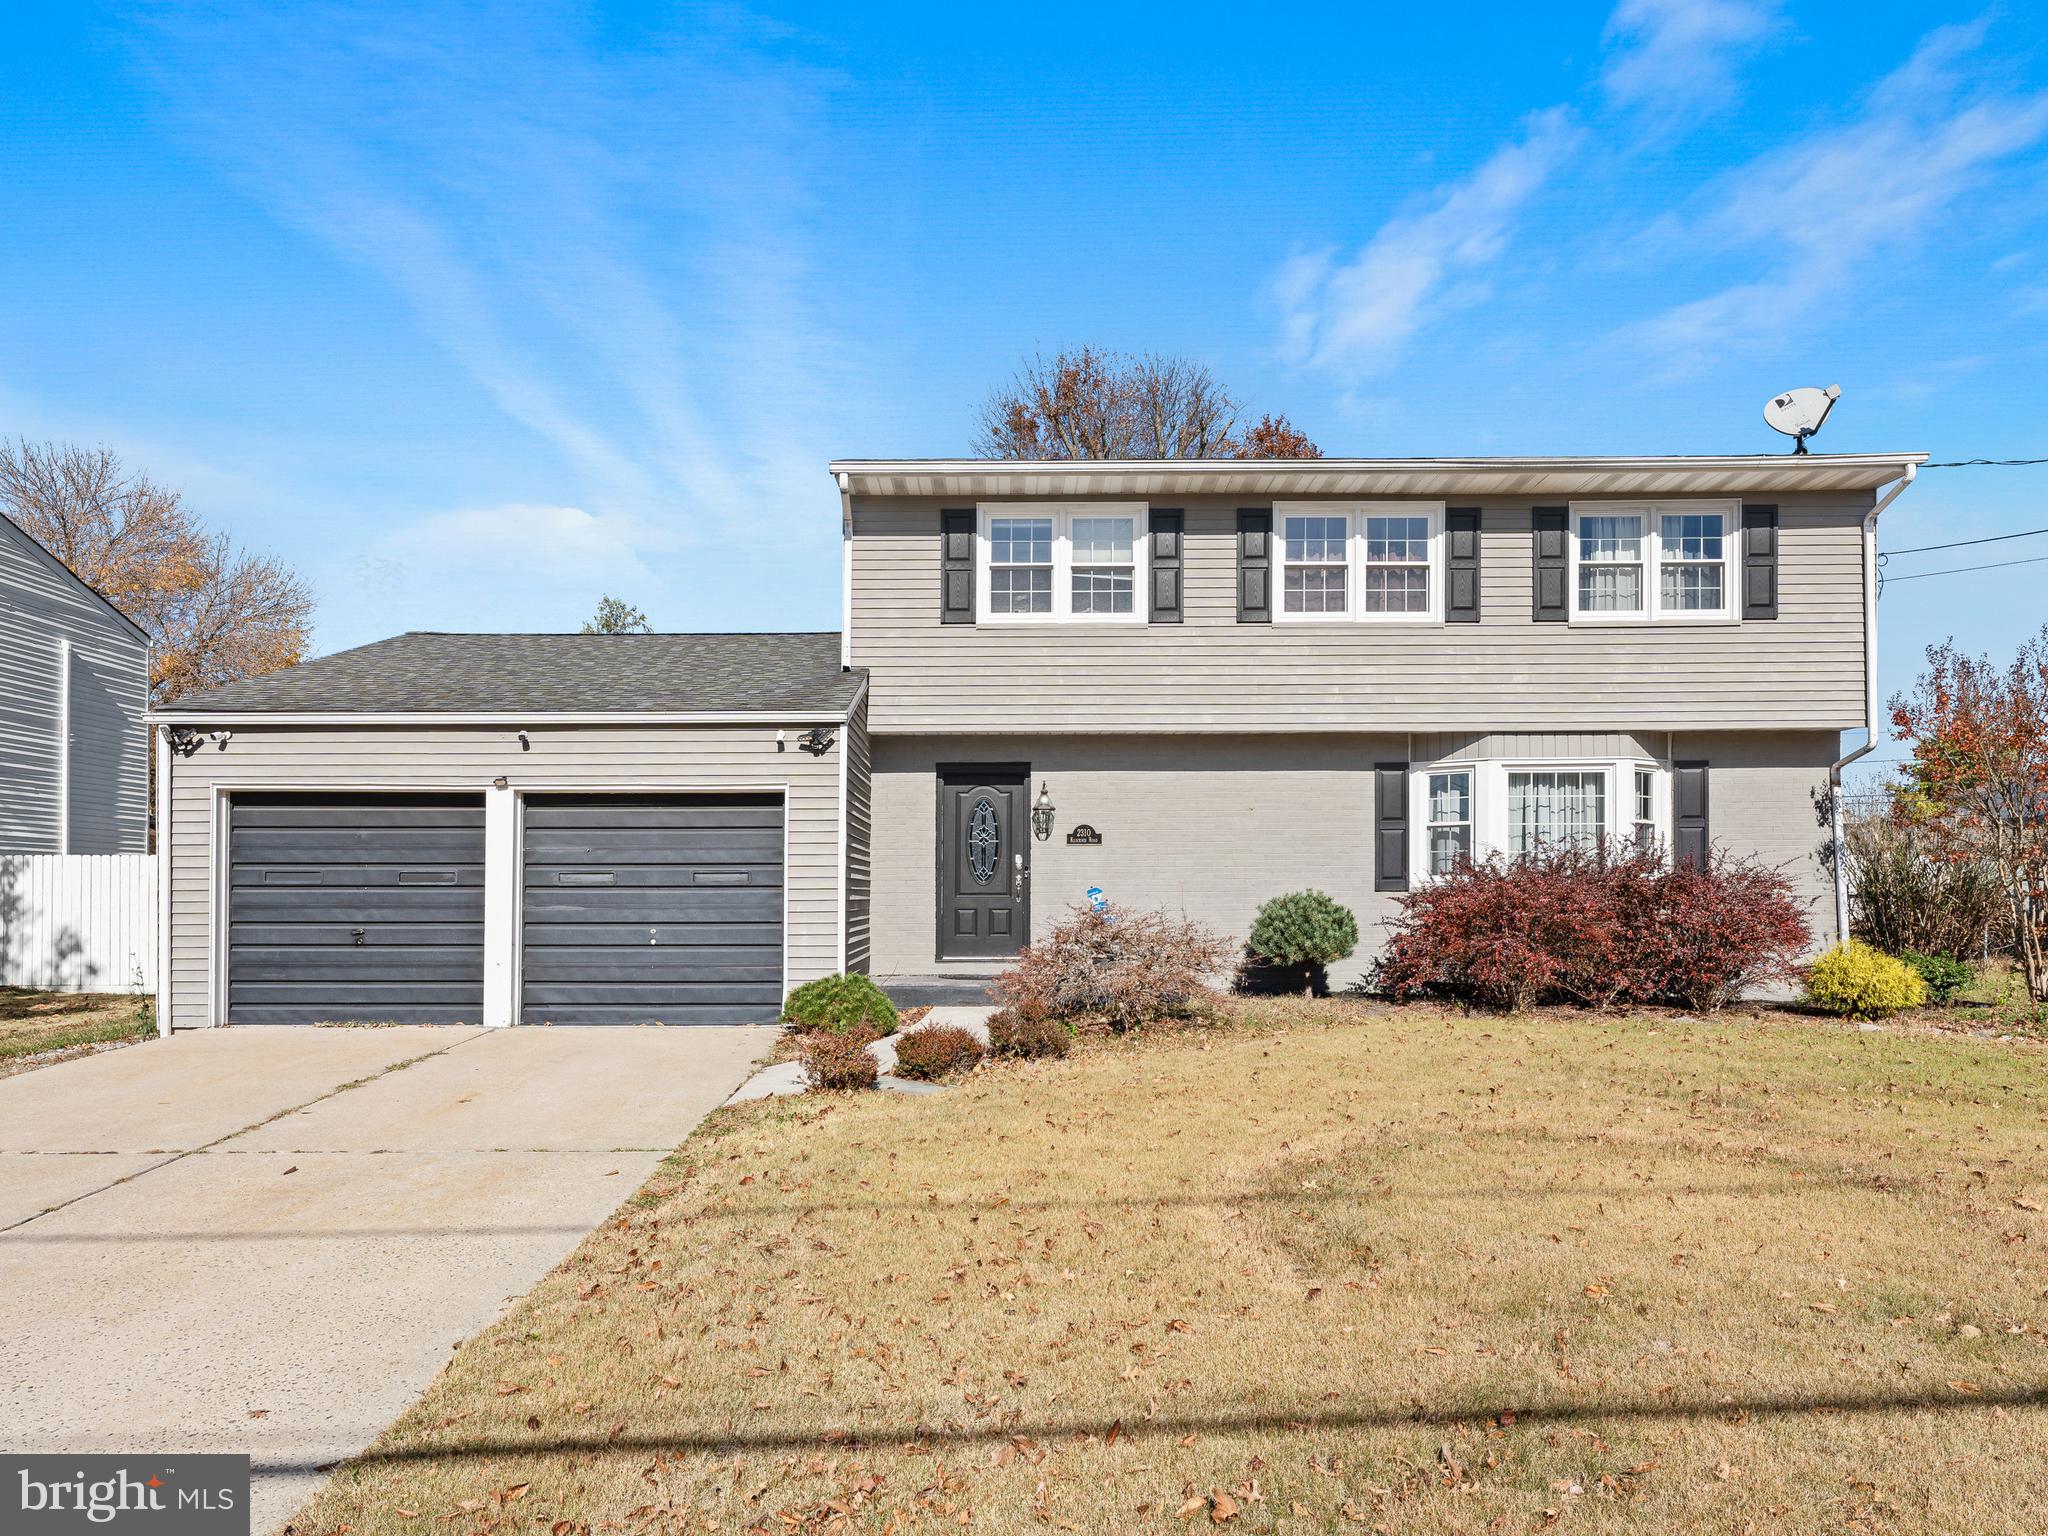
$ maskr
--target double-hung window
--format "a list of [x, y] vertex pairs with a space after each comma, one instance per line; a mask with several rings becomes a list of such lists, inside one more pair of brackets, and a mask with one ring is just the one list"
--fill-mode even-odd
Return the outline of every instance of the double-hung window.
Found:
[[1363, 604], [1367, 615], [1425, 615], [1431, 610], [1431, 520], [1426, 516], [1367, 514], [1364, 519]]
[[1285, 515], [1282, 520], [1282, 611], [1289, 616], [1342, 618], [1349, 614], [1350, 570], [1350, 516], [1341, 513], [1324, 515]]
[[1452, 873], [1471, 858], [1473, 843], [1473, 814], [1472, 775], [1468, 768], [1429, 772], [1425, 823], [1427, 871], [1434, 876]]
[[1338, 505], [1301, 503], [1276, 507], [1279, 605], [1275, 617], [1282, 620], [1427, 621], [1441, 617], [1441, 507], [1433, 503], [1373, 502]]
[[1632, 831], [1635, 844], [1638, 848], [1652, 849], [1658, 842], [1656, 795], [1656, 776], [1653, 770], [1638, 768], [1633, 770]]
[[1733, 618], [1730, 561], [1736, 519], [1733, 504], [1709, 502], [1670, 503], [1582, 503], [1571, 511], [1572, 618], [1583, 622], [1719, 620]]
[[994, 504], [981, 508], [981, 621], [995, 623], [1018, 621], [1106, 621], [1143, 622], [1147, 615], [1143, 602], [1146, 517], [1142, 504], [1047, 505], [1041, 504]]

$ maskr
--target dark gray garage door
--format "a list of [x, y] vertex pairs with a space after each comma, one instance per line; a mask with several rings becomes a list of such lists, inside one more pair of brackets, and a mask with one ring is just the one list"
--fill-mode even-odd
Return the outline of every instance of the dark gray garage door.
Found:
[[523, 1023], [770, 1023], [780, 1010], [783, 958], [783, 809], [779, 795], [679, 796], [528, 796], [524, 820]]
[[484, 810], [481, 796], [237, 794], [230, 799], [228, 1018], [233, 1023], [307, 1023], [348, 1020], [413, 1023], [478, 1022], [482, 1011]]

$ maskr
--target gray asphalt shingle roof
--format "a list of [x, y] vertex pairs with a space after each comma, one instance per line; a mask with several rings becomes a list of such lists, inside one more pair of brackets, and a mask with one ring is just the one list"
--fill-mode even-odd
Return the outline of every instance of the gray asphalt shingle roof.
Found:
[[520, 633], [486, 634], [412, 632], [179, 699], [159, 709], [161, 715], [248, 713], [423, 714], [618, 713], [655, 714], [715, 712], [843, 714], [849, 710], [865, 673], [841, 671], [838, 633], [597, 635]]

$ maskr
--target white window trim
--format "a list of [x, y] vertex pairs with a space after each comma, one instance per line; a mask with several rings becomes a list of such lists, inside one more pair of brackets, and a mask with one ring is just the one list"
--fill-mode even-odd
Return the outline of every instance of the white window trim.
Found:
[[[1736, 551], [1740, 536], [1740, 502], [1735, 500], [1681, 499], [1677, 500], [1571, 502], [1569, 509], [1567, 589], [1570, 623], [1587, 625], [1684, 624], [1718, 624], [1740, 622], [1734, 606], [1738, 573]], [[1579, 608], [1580, 523], [1583, 516], [1640, 516], [1643, 521], [1643, 608], [1634, 612], [1584, 612]], [[1662, 514], [1720, 513], [1724, 518], [1722, 569], [1723, 606], [1718, 610], [1665, 610], [1661, 608]]]
[[[1445, 573], [1444, 502], [1396, 501], [1281, 502], [1274, 505], [1272, 580], [1273, 620], [1277, 623], [1443, 623]], [[1364, 609], [1366, 519], [1371, 516], [1425, 517], [1428, 521], [1429, 605], [1419, 612], [1375, 613]], [[1289, 516], [1343, 516], [1346, 520], [1346, 610], [1314, 613], [1287, 612], [1285, 605], [1285, 519]]]
[[[1141, 502], [991, 502], [978, 504], [976, 560], [976, 620], [978, 625], [1117, 624], [1148, 623], [1150, 602], [1149, 557], [1149, 503]], [[1072, 609], [1072, 522], [1076, 517], [1126, 516], [1134, 519], [1133, 610], [1128, 614], [1074, 613]], [[991, 522], [998, 517], [1049, 517], [1053, 522], [1052, 611], [1044, 614], [995, 613], [991, 607]]]
[[1433, 773], [1464, 771], [1471, 774], [1472, 860], [1478, 863], [1495, 854], [1510, 855], [1508, 775], [1514, 772], [1602, 772], [1606, 777], [1606, 819], [1603, 831], [1611, 848], [1634, 847], [1634, 773], [1640, 769], [1653, 773], [1653, 805], [1658, 846], [1668, 854], [1672, 835], [1672, 772], [1667, 761], [1632, 756], [1614, 759], [1455, 759], [1438, 762], [1416, 762], [1410, 764], [1408, 801], [1411, 884], [1423, 884], [1435, 878], [1428, 869], [1428, 777]]

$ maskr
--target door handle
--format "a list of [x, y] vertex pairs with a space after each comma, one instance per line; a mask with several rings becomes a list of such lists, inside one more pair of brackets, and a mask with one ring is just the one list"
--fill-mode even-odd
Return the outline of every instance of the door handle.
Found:
[[1016, 900], [1022, 899], [1025, 885], [1029, 877], [1029, 872], [1022, 853], [1013, 854], [1013, 866], [1011, 886], [1011, 897]]

